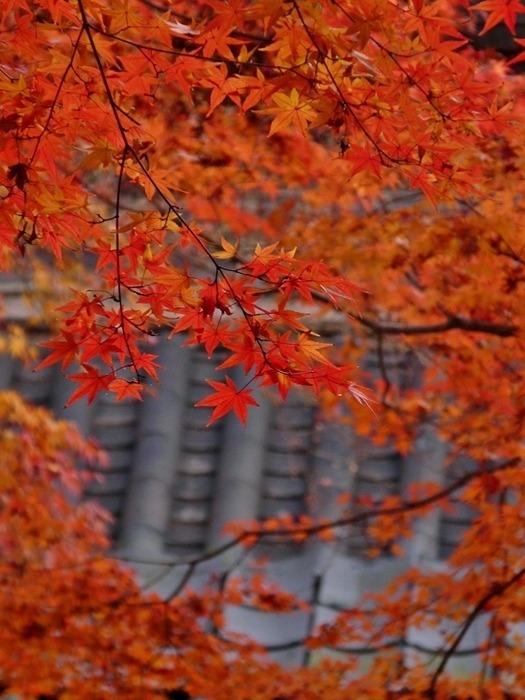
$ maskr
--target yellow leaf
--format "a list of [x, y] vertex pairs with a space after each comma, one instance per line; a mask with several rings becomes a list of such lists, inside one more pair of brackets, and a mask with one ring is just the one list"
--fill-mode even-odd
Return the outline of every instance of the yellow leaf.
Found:
[[232, 245], [221, 235], [221, 243], [223, 250], [212, 253], [213, 257], [220, 259], [230, 259], [236, 256], [239, 246], [239, 241]]
[[303, 135], [305, 134], [309, 123], [315, 120], [317, 115], [315, 111], [307, 101], [300, 101], [300, 97], [297, 89], [293, 88], [288, 96], [282, 93], [277, 93], [271, 97], [277, 106], [277, 107], [261, 110], [264, 113], [273, 113], [277, 115], [272, 122], [269, 132], [269, 137], [285, 127], [293, 125], [297, 127]]

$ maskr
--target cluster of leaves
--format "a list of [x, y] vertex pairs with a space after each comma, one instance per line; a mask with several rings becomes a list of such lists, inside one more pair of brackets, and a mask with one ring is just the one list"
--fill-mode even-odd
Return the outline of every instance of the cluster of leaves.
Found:
[[[309, 608], [304, 602], [266, 582], [258, 570], [248, 580], [231, 577], [196, 593], [181, 585], [168, 601], [141, 590], [130, 570], [108, 556], [107, 515], [93, 503], [77, 501], [84, 485], [90, 478], [89, 466], [104, 459], [96, 447], [84, 441], [70, 424], [53, 420], [47, 411], [28, 406], [13, 391], [0, 393], [0, 480], [2, 488], [0, 515], [0, 620], [0, 693], [28, 698], [50, 697], [57, 698], [158, 698], [185, 695], [226, 700], [234, 693], [238, 698], [313, 700], [326, 693], [336, 700], [356, 695], [376, 698], [405, 697], [410, 699], [462, 697], [508, 697], [508, 693], [525, 685], [519, 627], [525, 613], [522, 579], [525, 575], [523, 513], [525, 475], [517, 459], [440, 491], [435, 485], [419, 486], [405, 503], [394, 500], [356, 516], [375, 523], [378, 539], [405, 535], [411, 517], [425, 515], [435, 502], [446, 508], [450, 495], [463, 485], [462, 500], [479, 510], [476, 522], [443, 571], [410, 570], [381, 594], [367, 596], [366, 607], [343, 611], [331, 623], [318, 626], [304, 642], [311, 652], [330, 645], [346, 651], [345, 658], [298, 669], [284, 669], [267, 659], [258, 645], [226, 628], [224, 612], [229, 605], [248, 605], [256, 609], [284, 614]], [[444, 673], [447, 663], [480, 614], [489, 620], [487, 640], [468, 653], [478, 652], [483, 662], [483, 683], [477, 676], [463, 681]], [[409, 641], [416, 628], [433, 629], [443, 642], [441, 662], [429, 671], [423, 659], [433, 652]], [[238, 539], [268, 537], [282, 539], [294, 526], [286, 519], [240, 534]], [[350, 522], [318, 523], [305, 519], [294, 528], [307, 536]], [[378, 653], [367, 673], [355, 674], [359, 653]], [[493, 499], [494, 493], [508, 491], [509, 499]]]
[[[328, 359], [301, 320], [296, 302], [310, 302], [319, 291], [332, 302], [352, 296], [357, 288], [322, 263], [296, 260], [293, 251], [266, 246], [241, 256], [230, 242], [219, 243], [186, 215], [223, 220], [234, 232], [280, 230], [283, 210], [263, 223], [261, 194], [276, 194], [315, 181], [316, 170], [326, 173], [338, 148], [342, 166], [338, 171], [346, 180], [362, 171], [376, 186], [405, 181], [433, 198], [474, 192], [485, 166], [478, 140], [507, 128], [510, 103], [498, 94], [499, 76], [482, 70], [462, 49], [467, 43], [447, 2], [408, 5], [356, 3], [182, 2], [169, 9], [145, 0], [117, 2], [4, 2], [0, 16], [3, 62], [0, 77], [2, 116], [0, 120], [2, 216], [0, 227], [4, 268], [13, 264], [14, 255], [42, 247], [59, 263], [75, 251], [88, 251], [96, 257], [97, 291], [79, 290], [61, 309], [60, 334], [49, 344], [52, 352], [44, 364], [60, 361], [64, 370], [76, 359], [83, 370], [70, 376], [80, 384], [72, 399], [109, 389], [120, 397], [141, 395], [140, 376], [156, 376], [154, 356], [143, 343], [158, 325], [170, 325], [175, 333], [192, 329], [192, 342], [203, 342], [210, 353], [221, 344], [262, 384], [277, 384], [284, 397], [292, 383], [363, 397], [348, 378], [349, 367], [339, 368]], [[214, 385], [215, 418], [232, 409], [244, 420], [251, 390], [220, 383]], [[182, 259], [205, 262], [212, 274], [201, 274]], [[500, 16], [498, 7], [482, 7], [490, 12], [487, 28]], [[261, 120], [271, 138], [261, 140]], [[305, 138], [310, 132], [327, 147]]]
[[[154, 357], [142, 343], [155, 326], [170, 325], [175, 333], [191, 329], [195, 342], [203, 342], [210, 353], [221, 344], [263, 384], [277, 383], [284, 396], [292, 383], [352, 390], [347, 369], [338, 370], [323, 354], [291, 305], [296, 298], [310, 301], [312, 293], [327, 288], [329, 295], [349, 297], [356, 287], [322, 265], [295, 260], [294, 252], [259, 246], [244, 260], [236, 259], [236, 248], [226, 241], [215, 252], [199, 227], [185, 219], [172, 193], [183, 189], [190, 206], [192, 190], [209, 201], [208, 184], [218, 167], [198, 130], [203, 128], [203, 93], [222, 58], [219, 43], [211, 59], [207, 43], [196, 56], [192, 45], [179, 52], [177, 34], [167, 19], [141, 2], [109, 8], [96, 4], [43, 3], [28, 8], [24, 3], [8, 3], [2, 10], [4, 68], [2, 72], [2, 235], [4, 268], [12, 265], [13, 253], [25, 255], [30, 247], [46, 248], [59, 263], [70, 250], [86, 250], [95, 255], [99, 291], [80, 291], [60, 309], [64, 317], [59, 336], [48, 344], [53, 351], [43, 365], [60, 361], [64, 370], [77, 358], [83, 371], [72, 376], [80, 385], [72, 399], [87, 395], [91, 401], [99, 389], [113, 391], [120, 397], [141, 395], [142, 385], [123, 377], [130, 368], [136, 379], [146, 375], [156, 378]], [[233, 408], [243, 420], [250, 400], [249, 390], [222, 385], [217, 390], [215, 418]], [[176, 256], [184, 249], [184, 258], [191, 258], [191, 248], [212, 266], [212, 276], [195, 273]], [[98, 210], [107, 196], [108, 179], [113, 191], [113, 210], [104, 218]], [[217, 140], [231, 118], [227, 113], [214, 121], [212, 139]], [[130, 201], [140, 206], [139, 189], [143, 192], [144, 206], [139, 212], [130, 210]], [[259, 300], [273, 292], [279, 297], [268, 306]], [[175, 130], [168, 127], [175, 114], [184, 126]], [[205, 30], [187, 28], [188, 36], [201, 36]], [[96, 174], [107, 168], [113, 172], [105, 181]]]
[[[338, 210], [322, 212], [318, 217], [306, 217], [302, 211], [289, 212], [288, 240], [309, 250], [311, 256], [321, 255], [339, 274], [348, 274], [370, 293], [359, 298], [359, 313], [348, 306], [347, 311], [355, 322], [341, 351], [341, 360], [363, 365], [366, 354], [375, 351], [378, 357], [378, 377], [358, 375], [361, 382], [374, 382], [378, 402], [373, 413], [352, 405], [355, 426], [361, 434], [374, 435], [380, 443], [392, 438], [402, 454], [411, 450], [414, 439], [425, 425], [432, 427], [451, 448], [451, 458], [465, 454], [480, 463], [523, 458], [523, 337], [523, 244], [520, 227], [523, 205], [523, 109], [521, 76], [509, 76], [502, 91], [515, 95], [514, 115], [519, 120], [512, 130], [485, 141], [485, 151], [490, 162], [489, 178], [480, 184], [480, 197], [433, 208], [401, 191], [397, 202], [378, 202], [367, 211], [340, 216]], [[317, 196], [327, 196], [333, 183], [320, 181]], [[320, 234], [328, 229], [332, 232], [331, 249], [324, 245]]]
[[[423, 568], [407, 568], [403, 574], [394, 578], [380, 593], [366, 593], [358, 605], [334, 615], [331, 621], [319, 625], [302, 641], [310, 652], [324, 655], [329, 647], [353, 678], [346, 690], [352, 695], [379, 698], [458, 698], [514, 698], [525, 686], [522, 667], [524, 606], [523, 581], [525, 574], [523, 514], [525, 474], [520, 458], [463, 473], [445, 488], [434, 482], [412, 484], [405, 498], [390, 496], [375, 504], [370, 498], [344, 498], [351, 505], [346, 514], [329, 522], [304, 516], [297, 520], [287, 516], [262, 523], [232, 524], [229, 529], [238, 542], [249, 544], [260, 540], [275, 544], [291, 539], [300, 543], [316, 535], [324, 540], [345, 539], [344, 529], [366, 522], [369, 534], [376, 542], [378, 555], [384, 551], [383, 546], [405, 541], [413, 535], [414, 519], [428, 516], [437, 507], [452, 514], [459, 505], [470, 511], [472, 519], [461, 541], [446, 563], [430, 562]], [[460, 665], [464, 657], [478, 659], [478, 671], [465, 674]], [[358, 661], [364, 656], [372, 659], [363, 668]]]
[[[199, 697], [304, 700], [320, 697], [504, 698], [525, 686], [516, 624], [523, 618], [523, 556], [524, 254], [520, 231], [525, 167], [522, 82], [497, 61], [485, 61], [469, 48], [466, 36], [483, 12], [486, 32], [502, 20], [512, 33], [522, 6], [518, 1], [485, 0], [459, 9], [448, 1], [330, 0], [185, 0], [166, 7], [151, 0], [4, 0], [0, 9], [0, 268], [6, 272], [26, 269], [41, 277], [45, 265], [64, 269], [64, 278], [45, 277], [49, 288], [66, 278], [75, 288], [58, 311], [57, 333], [41, 366], [80, 363], [73, 399], [111, 390], [120, 398], [141, 398], [143, 376], [156, 377], [154, 329], [166, 326], [213, 351], [227, 349], [222, 369], [240, 365], [262, 386], [276, 385], [284, 398], [293, 384], [328, 393], [332, 404], [346, 397], [362, 399], [353, 366], [376, 348], [380, 372], [376, 412], [351, 404], [356, 430], [407, 452], [423, 425], [449, 444], [452, 458], [465, 454], [481, 466], [449, 487], [421, 486], [418, 494], [381, 503], [350, 501], [354, 510], [335, 522], [287, 519], [245, 527], [235, 540], [333, 538], [347, 525], [365, 522], [380, 548], [408, 535], [413, 519], [457, 497], [477, 510], [478, 516], [445, 570], [431, 575], [412, 570], [363, 610], [348, 611], [310, 636], [309, 647], [337, 646], [353, 651], [344, 661], [289, 673], [264, 659], [255, 644], [225, 634], [222, 607], [244, 601], [264, 609], [290, 611], [297, 602], [258, 579], [165, 602], [142, 593], [129, 572], [105, 556], [104, 514], [93, 506], [72, 504], [62, 489], [80, 490], [82, 479], [71, 463], [98, 457], [70, 428], [24, 406], [13, 395], [0, 395], [1, 488], [0, 531], [0, 679], [6, 692], [27, 696], [153, 698], [183, 686]], [[477, 649], [484, 663], [480, 676], [464, 681], [445, 675], [446, 665], [475, 621], [489, 619], [489, 638]], [[303, 316], [315, 306], [334, 305], [352, 322], [352, 333], [332, 356]], [[244, 421], [254, 396], [229, 380], [210, 383], [214, 393], [200, 403], [214, 408], [212, 420], [232, 410]], [[442, 637], [442, 658], [430, 672], [422, 648], [406, 655], [412, 628], [435, 628]], [[408, 357], [420, 376], [418, 389], [392, 380], [386, 354]], [[381, 652], [366, 673], [350, 676], [358, 649]], [[418, 190], [435, 206], [394, 199], [402, 186]], [[87, 268], [78, 282], [79, 259]]]
[[[343, 697], [337, 686], [342, 677], [323, 671], [318, 679], [310, 670], [296, 676], [261, 658], [262, 650], [247, 639], [216, 634], [224, 628], [223, 606], [249, 601], [252, 606], [286, 612], [295, 609], [298, 601], [254, 576], [249, 585], [233, 579], [227, 588], [212, 587], [199, 594], [186, 590], [168, 602], [141, 590], [132, 571], [107, 555], [109, 517], [97, 504], [77, 500], [90, 476], [89, 466], [105, 459], [95, 446], [84, 441], [73, 426], [53, 419], [47, 411], [27, 405], [14, 392], [1, 392], [0, 397], [0, 696], [28, 698], [163, 698], [184, 687], [191, 697], [212, 697], [226, 700], [235, 692], [239, 698], [276, 698], [279, 688], [297, 689], [313, 700], [325, 674], [336, 693], [333, 698]], [[260, 688], [254, 693], [254, 681]]]
[[[321, 626], [307, 643], [312, 647], [338, 646], [352, 654], [379, 652], [371, 670], [359, 678], [359, 686], [367, 696], [420, 698], [471, 697], [512, 697], [524, 687], [521, 659], [523, 646], [522, 625], [524, 614], [523, 579], [525, 575], [522, 523], [524, 470], [516, 459], [490, 472], [471, 474], [461, 482], [468, 483], [459, 497], [461, 502], [470, 506], [476, 514], [471, 526], [445, 567], [435, 566], [426, 571], [411, 569], [396, 579], [380, 594], [367, 594], [365, 607], [345, 611], [332, 623]], [[452, 509], [450, 494], [459, 491], [455, 489], [435, 490], [431, 495], [370, 512], [379, 541], [406, 535], [407, 512], [415, 506], [420, 514], [427, 512], [432, 503], [438, 502], [443, 509]], [[448, 671], [449, 662], [459, 654], [479, 658], [479, 671], [464, 678]], [[421, 629], [432, 642], [427, 648], [416, 636]], [[378, 693], [379, 683], [384, 690], [384, 694]], [[477, 626], [478, 634], [472, 634], [473, 626]]]

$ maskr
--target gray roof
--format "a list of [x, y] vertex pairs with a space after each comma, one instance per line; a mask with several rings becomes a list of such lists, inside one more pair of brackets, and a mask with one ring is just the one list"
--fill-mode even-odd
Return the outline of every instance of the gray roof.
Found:
[[[355, 605], [362, 593], [384, 584], [409, 565], [422, 563], [439, 566], [439, 559], [451, 552], [474, 514], [463, 506], [439, 519], [436, 513], [417, 522], [417, 535], [408, 546], [405, 558], [380, 557], [371, 563], [364, 558], [367, 536], [360, 528], [346, 528], [336, 543], [259, 547], [247, 557], [238, 547], [194, 567], [187, 563], [195, 557], [212, 550], [226, 541], [222, 530], [227, 522], [301, 513], [333, 518], [345, 512], [336, 497], [347, 491], [379, 497], [405, 493], [411, 481], [424, 479], [441, 480], [447, 448], [428, 430], [420, 436], [411, 455], [403, 457], [388, 445], [377, 447], [355, 436], [349, 427], [327, 420], [306, 396], [295, 394], [284, 405], [270, 394], [257, 392], [259, 407], [252, 410], [245, 429], [233, 414], [205, 428], [211, 411], [193, 406], [210, 391], [205, 379], [221, 379], [225, 373], [214, 370], [221, 358], [210, 361], [198, 347], [180, 347], [180, 340], [160, 337], [157, 349], [161, 366], [160, 383], [143, 401], [115, 402], [110, 395], [100, 394], [91, 407], [83, 400], [63, 409], [73, 387], [56, 366], [36, 372], [5, 355], [0, 357], [0, 389], [14, 388], [28, 400], [53, 409], [58, 416], [77, 422], [84, 434], [94, 436], [109, 455], [110, 464], [101, 481], [93, 481], [88, 492], [114, 515], [115, 552], [133, 563], [146, 586], [168, 597], [190, 576], [192, 587], [202, 584], [212, 572], [248, 571], [254, 556], [270, 553], [269, 577], [313, 604], [313, 613], [298, 612], [287, 615], [269, 615], [246, 607], [228, 610], [229, 623], [237, 630], [253, 633], [284, 663], [306, 661], [308, 654], [299, 641], [316, 622], [330, 620], [339, 609]], [[390, 358], [393, 366], [397, 363], [399, 381], [412, 381], [401, 361]]]

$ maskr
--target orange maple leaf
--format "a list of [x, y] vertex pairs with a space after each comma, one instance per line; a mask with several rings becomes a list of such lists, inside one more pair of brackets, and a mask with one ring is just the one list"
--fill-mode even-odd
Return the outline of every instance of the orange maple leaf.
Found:
[[315, 111], [311, 106], [308, 101], [302, 100], [296, 88], [293, 88], [289, 95], [281, 93], [273, 94], [272, 99], [278, 107], [261, 110], [262, 113], [273, 113], [277, 115], [272, 122], [269, 132], [270, 136], [288, 126], [293, 125], [297, 127], [304, 136], [308, 128], [308, 124], [314, 121], [317, 115]]
[[131, 381], [121, 378], [115, 378], [108, 386], [109, 390], [115, 393], [117, 401], [123, 400], [128, 398], [132, 398], [143, 402], [142, 391], [143, 393], [143, 386], [135, 381]]
[[520, 0], [483, 0], [475, 5], [475, 11], [481, 11], [488, 12], [488, 16], [480, 35], [484, 35], [491, 29], [500, 23], [503, 22], [513, 35], [516, 29], [516, 23], [517, 15], [525, 12], [525, 8]]

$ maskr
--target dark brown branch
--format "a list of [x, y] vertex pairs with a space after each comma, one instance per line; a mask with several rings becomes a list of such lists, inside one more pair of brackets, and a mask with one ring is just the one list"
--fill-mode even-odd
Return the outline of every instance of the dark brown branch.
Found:
[[[474, 479], [482, 474], [493, 473], [516, 466], [519, 462], [519, 458], [513, 458], [491, 469], [467, 473], [460, 477], [450, 485], [434, 494], [418, 500], [410, 501], [401, 501], [399, 506], [370, 510], [319, 525], [291, 530], [277, 530], [259, 534], [267, 537], [276, 536], [281, 537], [298, 532], [313, 535], [331, 528], [357, 524], [377, 517], [397, 515], [407, 512], [416, 511], [438, 502], [451, 495]], [[253, 532], [243, 533], [246, 538], [258, 534]]]
[[[259, 530], [246, 530], [214, 550], [183, 560], [171, 562], [159, 562], [171, 567], [186, 566], [194, 567], [199, 564], [213, 559], [248, 540], [253, 545], [251, 541], [280, 539], [292, 536], [299, 533], [312, 536], [333, 528], [359, 524], [383, 516], [391, 516], [423, 509], [430, 505], [435, 504], [451, 495], [482, 474], [493, 474], [516, 466], [520, 462], [519, 458], [512, 458], [490, 469], [466, 473], [457, 479], [447, 487], [431, 495], [418, 500], [407, 501], [402, 500], [398, 506], [368, 510], [328, 522], [310, 526], [263, 531]], [[160, 564], [157, 560], [120, 554], [118, 558], [128, 561], [147, 564]]]
[[[371, 646], [351, 647], [338, 646], [337, 650], [346, 654], [362, 656], [363, 655], [374, 654], [392, 649], [408, 649], [423, 654], [433, 655], [436, 654], [436, 650], [423, 645], [401, 639], [397, 639], [377, 646]], [[298, 639], [280, 644], [266, 645], [264, 647], [267, 652], [277, 652], [302, 647], [305, 643], [305, 639]], [[454, 656], [459, 657], [473, 656], [482, 652], [482, 647], [472, 647], [467, 649], [455, 651]]]
[[509, 579], [505, 582], [493, 585], [491, 589], [483, 596], [467, 617], [460, 631], [451, 645], [447, 650], [432, 677], [428, 692], [429, 697], [434, 700], [437, 681], [443, 672], [449, 660], [455, 653], [457, 648], [476, 619], [490, 601], [500, 596], [509, 588], [520, 580], [525, 574], [525, 566], [519, 570]]
[[511, 325], [474, 320], [452, 315], [449, 315], [445, 321], [431, 324], [417, 324], [413, 325], [395, 322], [383, 322], [377, 321], [365, 316], [352, 316], [352, 318], [360, 323], [364, 326], [378, 333], [388, 335], [419, 335], [444, 332], [456, 329], [477, 333], [484, 333], [501, 337], [511, 337], [515, 335], [517, 331], [516, 325]]

